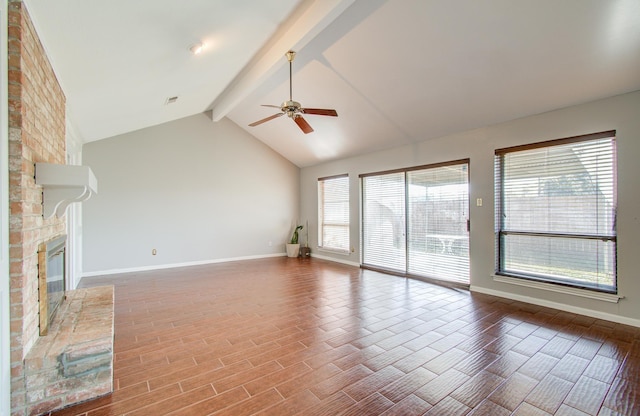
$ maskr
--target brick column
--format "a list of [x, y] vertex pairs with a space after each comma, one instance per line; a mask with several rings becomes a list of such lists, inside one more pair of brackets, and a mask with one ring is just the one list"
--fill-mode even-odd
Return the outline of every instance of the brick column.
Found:
[[65, 220], [56, 218], [44, 220], [42, 216], [42, 189], [35, 185], [34, 172], [36, 162], [65, 164], [65, 97], [33, 26], [25, 5], [21, 0], [9, 0], [8, 5], [9, 151], [10, 257], [11, 347], [11, 365], [12, 415], [26, 415], [26, 406], [31, 399], [27, 396], [24, 372], [24, 358], [39, 337], [37, 278], [38, 274], [37, 253], [38, 244], [65, 233]]

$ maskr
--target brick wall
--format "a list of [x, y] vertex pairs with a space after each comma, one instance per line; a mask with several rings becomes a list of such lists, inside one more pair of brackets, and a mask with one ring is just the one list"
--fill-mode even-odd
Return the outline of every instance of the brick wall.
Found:
[[39, 337], [37, 278], [37, 251], [39, 243], [65, 233], [65, 220], [55, 218], [44, 220], [42, 214], [42, 189], [35, 185], [34, 172], [36, 162], [65, 164], [65, 97], [33, 26], [25, 5], [21, 0], [9, 0], [8, 5], [9, 151], [10, 257], [11, 347], [11, 367], [12, 415], [26, 415], [27, 397], [24, 370], [24, 358]]

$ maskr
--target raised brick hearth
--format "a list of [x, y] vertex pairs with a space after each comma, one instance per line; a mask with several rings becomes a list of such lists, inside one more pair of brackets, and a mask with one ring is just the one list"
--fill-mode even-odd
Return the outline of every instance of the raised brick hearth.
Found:
[[36, 415], [111, 393], [113, 389], [113, 326], [114, 310], [113, 285], [93, 288], [68, 291], [67, 296], [51, 325], [47, 336], [40, 337], [25, 358], [25, 371], [27, 395], [27, 414]]

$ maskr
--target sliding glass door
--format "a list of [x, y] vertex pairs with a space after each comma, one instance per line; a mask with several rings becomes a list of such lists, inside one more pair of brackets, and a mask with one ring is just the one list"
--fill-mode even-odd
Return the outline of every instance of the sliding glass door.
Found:
[[426, 166], [398, 171], [362, 175], [362, 198], [363, 266], [388, 270], [465, 284], [469, 284], [469, 239], [468, 159], [442, 164]]

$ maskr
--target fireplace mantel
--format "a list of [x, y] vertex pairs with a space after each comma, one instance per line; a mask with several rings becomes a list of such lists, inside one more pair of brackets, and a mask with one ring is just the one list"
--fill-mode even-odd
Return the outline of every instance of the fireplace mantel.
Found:
[[90, 198], [92, 194], [97, 194], [97, 180], [91, 169], [87, 166], [54, 164], [44, 163], [36, 163], [35, 176], [36, 184], [43, 186], [43, 216], [48, 219], [54, 215], [59, 218], [64, 216], [67, 206], [74, 202], [79, 202], [84, 201]]

